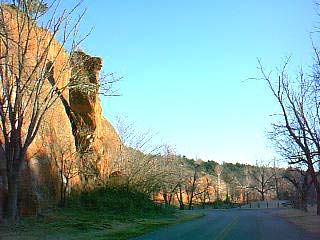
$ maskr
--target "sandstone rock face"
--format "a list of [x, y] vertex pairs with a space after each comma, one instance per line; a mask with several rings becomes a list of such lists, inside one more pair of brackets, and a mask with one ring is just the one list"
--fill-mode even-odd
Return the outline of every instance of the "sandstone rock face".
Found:
[[[53, 143], [67, 150], [71, 158], [75, 156], [73, 153], [79, 150], [75, 144], [80, 131], [85, 131], [87, 135], [80, 142], [84, 145], [90, 145], [91, 150], [96, 154], [101, 180], [109, 175], [109, 164], [111, 160], [116, 154], [117, 149], [120, 144], [120, 140], [116, 132], [109, 122], [103, 117], [98, 92], [99, 75], [102, 62], [101, 58], [91, 57], [80, 51], [75, 53], [69, 59], [69, 55], [57, 41], [53, 41], [49, 46], [47, 60], [53, 62], [52, 72], [51, 75], [56, 82], [59, 90], [72, 83], [72, 88], [65, 90], [62, 95], [47, 112], [42, 122], [37, 136], [27, 151], [26, 161], [21, 171], [20, 194], [20, 200], [21, 212], [27, 215], [36, 213], [41, 205], [49, 199], [53, 201], [57, 200], [59, 196], [59, 178], [57, 172], [58, 170], [53, 156], [59, 156], [59, 154], [52, 152]], [[38, 28], [31, 31], [32, 36], [28, 46], [28, 64], [35, 64], [35, 61], [37, 49], [50, 40], [51, 34], [46, 30]], [[13, 39], [17, 38], [17, 27], [16, 10], [7, 6], [1, 6], [5, 15], [5, 23]], [[0, 165], [0, 178], [5, 182], [6, 165], [2, 154]], [[76, 121], [77, 133], [73, 132], [72, 124], [66, 110], [66, 104], [71, 109], [71, 113]], [[83, 85], [88, 85], [88, 91], [81, 91]], [[77, 178], [76, 176], [70, 184], [77, 184]], [[49, 89], [51, 86], [48, 80], [45, 84]], [[12, 55], [13, 62], [16, 62], [16, 55]], [[73, 84], [80, 84], [78, 90]], [[0, 43], [0, 55], [3, 48]], [[0, 205], [4, 200], [0, 198]], [[63, 105], [62, 98], [66, 101]]]
[[[71, 108], [76, 120], [77, 130], [76, 137], [78, 141], [78, 151], [82, 152], [83, 151], [92, 150], [95, 154], [89, 158], [96, 157], [96, 166], [100, 174], [100, 178], [105, 180], [109, 174], [109, 164], [112, 159], [116, 157], [118, 147], [121, 143], [120, 139], [112, 126], [103, 116], [99, 96], [98, 98], [99, 85], [98, 87], [100, 70], [102, 65], [102, 59], [97, 57], [92, 57], [80, 51], [72, 53], [71, 62], [71, 70], [73, 78], [71, 80], [71, 85], [76, 87], [71, 88], [69, 94], [69, 100]], [[81, 87], [77, 87], [78, 84]], [[89, 159], [90, 161], [94, 159]]]
[[98, 96], [97, 97], [98, 89], [98, 83], [100, 70], [102, 66], [102, 59], [95, 57], [91, 57], [80, 51], [78, 51], [73, 53], [71, 58], [72, 80], [71, 80], [74, 86], [70, 91], [69, 99], [71, 110], [75, 113], [78, 124], [84, 127], [86, 126], [94, 131], [96, 127], [95, 118], [95, 107], [97, 102]]

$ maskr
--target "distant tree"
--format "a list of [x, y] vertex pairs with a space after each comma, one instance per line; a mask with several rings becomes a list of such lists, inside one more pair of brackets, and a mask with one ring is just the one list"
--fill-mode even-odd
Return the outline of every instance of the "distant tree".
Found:
[[183, 181], [179, 182], [178, 189], [176, 193], [176, 196], [178, 200], [179, 204], [179, 208], [180, 210], [184, 210], [185, 209], [185, 205], [183, 199], [183, 191], [182, 182]]
[[206, 161], [201, 164], [202, 166], [203, 171], [207, 173], [207, 174], [211, 174], [212, 176], [212, 172], [213, 173], [216, 166], [219, 165], [218, 163], [212, 160], [207, 160], [209, 161]]
[[118, 118], [116, 125], [117, 131], [121, 140], [120, 144], [117, 151], [117, 156], [112, 163], [110, 167], [111, 173], [116, 171], [121, 173], [125, 180], [125, 184], [127, 188], [134, 188], [139, 191], [143, 192], [147, 194], [152, 194], [155, 190], [159, 190], [161, 181], [166, 174], [163, 164], [159, 146], [154, 146], [150, 143], [154, 135], [149, 131], [142, 133], [138, 133], [132, 124], [128, 124], [123, 118]]
[[216, 173], [217, 179], [217, 199], [220, 200], [221, 200], [221, 175], [223, 171], [223, 169], [220, 165], [216, 165], [215, 169], [214, 170], [215, 175]]
[[163, 176], [161, 178], [159, 182], [165, 205], [165, 206], [169, 206], [173, 204], [174, 197], [181, 183], [181, 179], [179, 175], [179, 173], [181, 170], [181, 164], [176, 155], [173, 148], [166, 144], [162, 146], [163, 151], [160, 159], [158, 159], [159, 163], [157, 165], [159, 168], [159, 172], [163, 172]]
[[248, 170], [249, 166], [247, 165], [236, 163], [238, 164], [227, 163], [223, 163], [222, 167], [223, 169], [222, 173], [222, 177], [223, 181], [227, 184], [228, 187], [231, 200], [235, 201], [235, 200], [240, 202], [243, 201], [247, 201], [248, 203], [248, 195], [250, 188], [249, 189], [250, 182], [249, 180], [250, 178]]
[[276, 193], [277, 198], [279, 201], [280, 197], [280, 182], [283, 176], [281, 176], [282, 171], [281, 171], [278, 166], [277, 168], [277, 162], [275, 158], [273, 161], [273, 168], [272, 168], [274, 176], [274, 185]]
[[261, 198], [261, 201], [264, 201], [266, 195], [269, 191], [274, 190], [274, 174], [271, 170], [271, 169], [264, 165], [258, 165], [258, 162], [257, 165], [250, 171], [250, 175], [252, 179], [251, 183], [250, 188], [256, 191], [260, 194]]
[[189, 164], [186, 164], [186, 157], [184, 156], [178, 156], [179, 164], [179, 171], [178, 175], [179, 177], [179, 181], [176, 193], [175, 193], [179, 204], [179, 208], [180, 210], [184, 210], [185, 209], [185, 205], [183, 196], [185, 192], [186, 180], [188, 178], [189, 174], [190, 173], [186, 170], [189, 169], [185, 166]]
[[195, 161], [189, 170], [189, 176], [186, 176], [185, 183], [185, 191], [187, 196], [188, 204], [187, 202], [188, 208], [189, 210], [193, 209], [193, 205], [195, 201], [201, 202], [203, 206], [210, 198], [209, 193], [209, 187], [212, 186], [212, 181], [210, 176], [203, 171], [202, 161]]
[[210, 198], [210, 194], [209, 189], [212, 185], [212, 181], [211, 177], [203, 172], [202, 173], [199, 179], [198, 180], [197, 187], [197, 191], [195, 195], [195, 196], [199, 203], [200, 202], [203, 208], [205, 207], [205, 204], [211, 200]]
[[199, 175], [199, 169], [200, 165], [194, 164], [193, 167], [193, 175], [186, 179], [187, 183], [186, 184], [186, 192], [188, 200], [188, 208], [190, 211], [193, 207], [193, 201], [195, 197], [196, 193], [196, 189], [197, 185], [196, 183], [198, 179]]
[[193, 208], [194, 202], [200, 202], [204, 204], [206, 201], [210, 199], [209, 192], [209, 188], [213, 185], [210, 177], [205, 166], [207, 166], [205, 162], [188, 158], [184, 156], [178, 156], [179, 162], [180, 171], [179, 176], [179, 180], [175, 195], [177, 200], [179, 204], [179, 208], [182, 210], [187, 207], [190, 211]]
[[[65, 75], [69, 64], [68, 61], [62, 64], [59, 75], [53, 87], [46, 83], [49, 74], [46, 64], [49, 60], [54, 68], [59, 55], [63, 53], [65, 45], [71, 43], [70, 53], [77, 47], [78, 42], [75, 37], [82, 15], [81, 15], [72, 26], [68, 18], [74, 13], [69, 11], [42, 11], [45, 4], [43, 1], [14, 1], [15, 8], [7, 5], [0, 2], [0, 98], [1, 142], [2, 152], [4, 152], [6, 165], [6, 171], [8, 187], [8, 194], [6, 215], [9, 220], [14, 221], [18, 218], [18, 193], [20, 178], [19, 174], [23, 163], [25, 159], [25, 155], [30, 145], [36, 137], [40, 125], [46, 112], [55, 102], [59, 96], [68, 86], [61, 86], [60, 81]], [[61, 45], [56, 48], [56, 56], [49, 57], [49, 50], [54, 45], [54, 40], [57, 35], [62, 36]], [[43, 17], [48, 21], [43, 25], [47, 30], [40, 31], [37, 25], [37, 20], [41, 18], [44, 14], [48, 14]], [[59, 2], [54, 1], [50, 7], [55, 9]], [[8, 11], [15, 11], [13, 15], [8, 14]], [[30, 49], [35, 49], [31, 53]]]

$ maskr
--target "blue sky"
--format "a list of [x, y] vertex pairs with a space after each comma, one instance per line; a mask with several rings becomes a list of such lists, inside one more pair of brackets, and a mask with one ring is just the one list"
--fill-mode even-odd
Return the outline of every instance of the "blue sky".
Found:
[[312, 0], [272, 0], [268, 1], [246, 0], [242, 1], [182, 0], [106, 0], [91, 0], [84, 3], [88, 8], [84, 21], [83, 32], [93, 26], [93, 32], [81, 46], [86, 52], [103, 58], [103, 70], [125, 77], [119, 86], [122, 96], [113, 98], [101, 97], [104, 115], [114, 124], [117, 115], [127, 116], [129, 122], [134, 122], [139, 132], [150, 129], [157, 134], [155, 143], [168, 143], [176, 147], [177, 152], [191, 157], [217, 161], [254, 163], [256, 160], [272, 158], [273, 153], [266, 135], [272, 121], [271, 114], [277, 112], [277, 105], [263, 82], [246, 79], [260, 76], [257, 67], [257, 57], [261, 58], [265, 66], [270, 69], [279, 66], [286, 56], [292, 55], [292, 74], [302, 65], [307, 66], [311, 64], [312, 52], [309, 33], [314, 30], [320, 18], [316, 16], [315, 6]]

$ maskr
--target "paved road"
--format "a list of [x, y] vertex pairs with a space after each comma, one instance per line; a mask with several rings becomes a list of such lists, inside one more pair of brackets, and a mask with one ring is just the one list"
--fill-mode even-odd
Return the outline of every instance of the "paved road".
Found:
[[281, 218], [270, 215], [270, 210], [249, 210], [233, 209], [231, 210], [208, 210], [206, 216], [202, 218], [168, 227], [158, 230], [154, 232], [138, 238], [134, 238], [134, 240], [214, 240], [319, 240], [319, 238], [313, 236], [296, 227], [296, 226], [287, 222]]

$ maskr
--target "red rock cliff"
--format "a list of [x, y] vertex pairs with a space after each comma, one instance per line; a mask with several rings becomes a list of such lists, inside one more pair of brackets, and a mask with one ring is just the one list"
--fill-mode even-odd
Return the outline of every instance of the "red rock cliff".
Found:
[[[102, 115], [101, 106], [98, 94], [98, 80], [102, 62], [101, 58], [91, 57], [82, 52], [77, 52], [72, 55], [71, 62], [68, 54], [56, 40], [49, 47], [47, 60], [55, 63], [52, 69], [51, 76], [55, 81], [59, 81], [57, 86], [60, 88], [76, 81], [79, 86], [89, 85], [88, 91], [83, 91], [83, 87], [77, 88], [73, 87], [64, 91], [61, 98], [56, 101], [46, 114], [43, 120], [38, 134], [28, 150], [25, 163], [21, 173], [22, 178], [21, 185], [20, 201], [21, 211], [23, 214], [34, 213], [38, 211], [39, 203], [44, 203], [49, 199], [57, 199], [59, 184], [59, 179], [57, 175], [57, 168], [53, 157], [59, 155], [52, 146], [59, 145], [59, 149], [66, 148], [71, 154], [84, 148], [90, 150], [95, 162], [99, 177], [102, 181], [109, 173], [109, 163], [114, 158], [117, 149], [120, 144], [120, 140], [116, 132], [112, 126]], [[51, 37], [50, 33], [46, 30], [38, 28], [32, 31], [33, 36], [28, 44], [28, 58], [29, 64], [33, 64], [39, 44], [39, 36], [42, 42], [46, 42]], [[5, 24], [13, 39], [17, 37], [17, 22], [15, 9], [6, 6], [1, 8], [5, 16]], [[0, 174], [4, 180], [1, 184], [5, 185], [5, 180], [6, 164], [2, 157], [0, 164]], [[11, 61], [16, 62], [16, 57], [13, 53]], [[73, 178], [72, 184], [77, 184], [77, 178]], [[71, 114], [74, 121], [74, 127], [70, 119]], [[3, 48], [0, 43], [0, 55]], [[49, 81], [45, 83], [50, 88]], [[0, 199], [0, 205], [4, 201]], [[75, 133], [74, 128], [75, 126], [77, 130]], [[70, 154], [70, 158], [75, 155]], [[85, 159], [89, 161], [92, 159]]]

